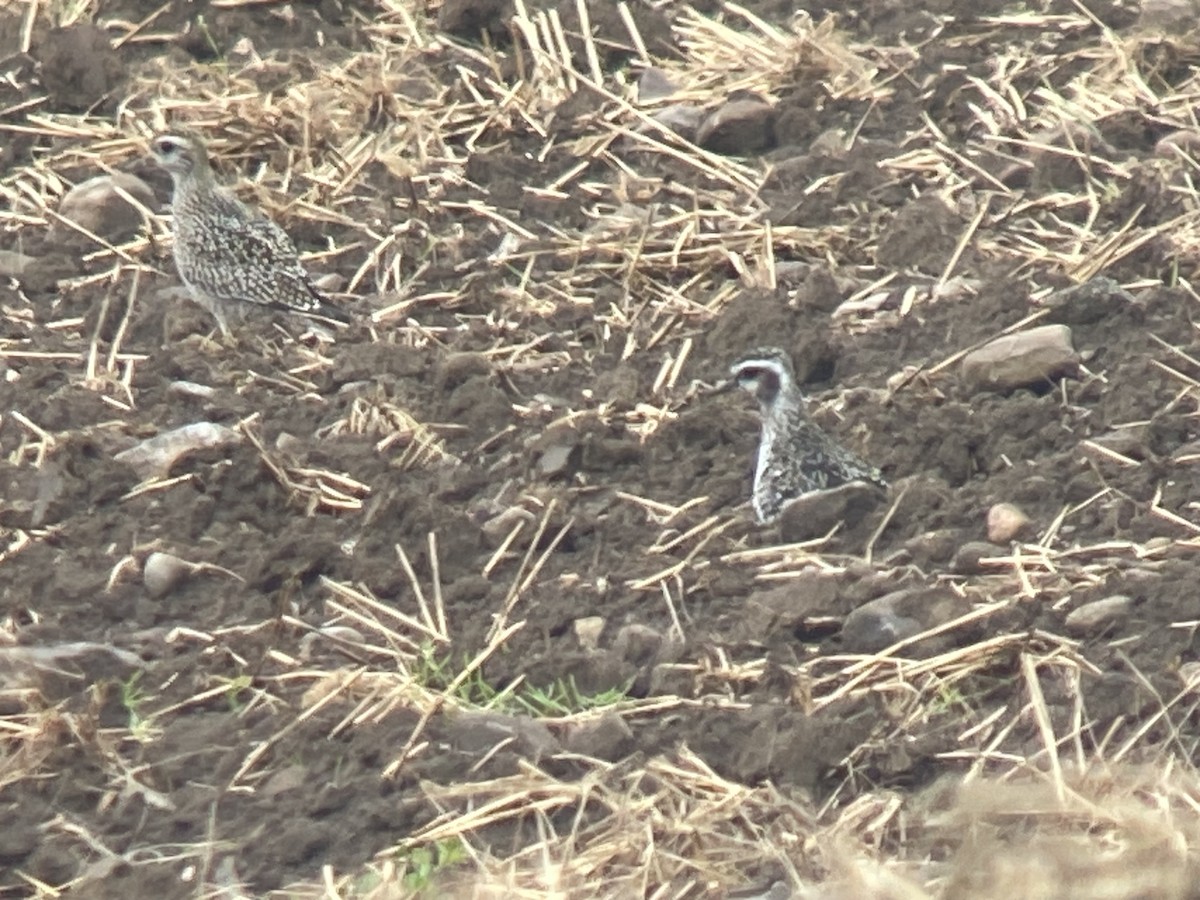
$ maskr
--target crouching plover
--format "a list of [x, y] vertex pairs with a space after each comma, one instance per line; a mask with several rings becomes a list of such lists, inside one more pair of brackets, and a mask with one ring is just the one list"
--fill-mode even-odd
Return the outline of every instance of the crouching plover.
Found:
[[229, 320], [240, 321], [253, 307], [267, 307], [347, 323], [346, 314], [330, 304], [314, 286], [300, 262], [293, 242], [277, 224], [237, 199], [230, 190], [216, 183], [204, 145], [198, 138], [167, 134], [155, 138], [151, 148], [156, 161], [171, 175], [174, 187], [172, 203], [175, 264], [181, 279], [192, 297], [213, 314], [223, 335], [230, 338]]

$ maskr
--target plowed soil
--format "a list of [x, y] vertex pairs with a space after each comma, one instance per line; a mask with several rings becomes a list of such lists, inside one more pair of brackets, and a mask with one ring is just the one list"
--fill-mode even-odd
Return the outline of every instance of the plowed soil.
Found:
[[[97, 41], [38, 22], [31, 50], [3, 63], [22, 76], [0, 86], [0, 172], [11, 202], [0, 244], [37, 262], [0, 286], [0, 604], [9, 646], [64, 654], [5, 663], [0, 719], [12, 740], [0, 762], [0, 892], [13, 897], [78, 880], [86, 897], [193, 897], [201, 885], [239, 884], [252, 897], [356, 869], [439, 819], [428, 789], [520, 775], [533, 764], [568, 784], [590, 772], [580, 754], [630, 768], [686, 748], [723, 778], [750, 786], [766, 781], [829, 812], [874, 789], [910, 794], [981, 759], [988, 715], [1017, 724], [994, 743], [996, 757], [1036, 758], [1046, 739], [1029, 714], [1021, 660], [1069, 656], [1074, 674], [1043, 683], [1045, 707], [1075, 725], [1083, 756], [1134, 737], [1142, 757], [1193, 751], [1195, 718], [1154, 722], [1197, 650], [1195, 380], [1200, 377], [1189, 233], [1195, 160], [1162, 148], [1187, 115], [1159, 98], [1187, 94], [1192, 71], [1165, 40], [1145, 38], [1129, 51], [1150, 86], [1099, 113], [1080, 99], [1101, 75], [1091, 60], [1136, 23], [1122, 4], [1024, 21], [1003, 3], [867, 4], [836, 22], [841, 43], [874, 66], [874, 92], [837, 91], [801, 54], [791, 75], [773, 73], [771, 145], [742, 158], [751, 184], [740, 194], [688, 161], [617, 138], [575, 173], [607, 115], [584, 87], [546, 117], [523, 120], [516, 104], [444, 136], [439, 156], [365, 165], [334, 181], [337, 148], [313, 141], [286, 104], [288, 85], [382, 48], [380, 24], [395, 15], [366, 2], [213, 7], [201, 42], [191, 4], [172, 3], [133, 40], [108, 48], [161, 4], [100, 0]], [[272, 209], [320, 275], [338, 275], [354, 325], [331, 334], [270, 312], [254, 316], [224, 345], [203, 310], [179, 298], [167, 246], [142, 240], [127, 261], [53, 231], [54, 219], [19, 208], [15, 185], [53, 152], [48, 197], [96, 173], [104, 149], [44, 124], [86, 114], [143, 137], [152, 129], [112, 117], [153, 107], [145, 73], [217, 66], [246, 38], [269, 65], [252, 74], [279, 114], [185, 123], [212, 137], [221, 177]], [[749, 396], [705, 391], [744, 350], [767, 343], [793, 351], [816, 419], [888, 477], [892, 502], [862, 523], [806, 548], [779, 549], [779, 532], [756, 524], [747, 505], [759, 418]], [[852, 609], [902, 589], [928, 599], [926, 628], [984, 609], [915, 653], [921, 657], [1012, 638], [918, 723], [888, 691], [833, 690], [839, 663], [884, 649], [840, 626]], [[513, 70], [489, 71], [479, 41], [402, 50], [410, 76], [375, 85], [348, 67], [344, 91], [379, 95], [363, 134], [432, 127], [476, 85], [518, 77], [511, 32], [497, 42]], [[953, 358], [1038, 312], [1069, 325], [1083, 364], [1074, 376], [1001, 393], [972, 391]], [[453, 675], [489, 647], [472, 684], [624, 696], [621, 720], [579, 737], [579, 711], [470, 718], [461, 691], [429, 705]], [[154, 483], [114, 456], [142, 439], [201, 420], [233, 428], [239, 442], [182, 456]], [[963, 561], [962, 547], [985, 540], [988, 509], [1015, 503], [1033, 522], [1020, 544], [995, 545], [992, 563]], [[686, 57], [674, 3], [660, 15], [637, 9], [654, 61]], [[1051, 292], [1101, 274], [1129, 291], [1101, 307], [1047, 307]], [[153, 597], [141, 569], [156, 550], [208, 567]], [[499, 857], [535, 839], [534, 817], [510, 817], [474, 835]], [[1129, 601], [1097, 630], [1067, 631], [1071, 611], [1113, 595]], [[111, 165], [144, 176], [164, 211], [170, 184], [138, 155], [119, 153]], [[823, 21], [823, 3], [746, 5], [782, 30], [793, 6]], [[674, 215], [695, 217], [675, 262], [656, 229]], [[598, 60], [604, 74], [637, 81], [636, 53], [612, 51]], [[1047, 92], [1079, 100], [1079, 127], [1053, 124]], [[749, 225], [780, 229], [772, 275], [762, 240], [738, 244]], [[0, 48], [18, 49], [22, 16], [0, 10]], [[444, 608], [445, 634], [412, 625], [437, 596]], [[394, 655], [428, 677], [409, 697]], [[697, 11], [752, 33], [748, 21], [712, 4]], [[328, 180], [276, 178], [300, 159]], [[547, 813], [566, 832], [583, 807]], [[678, 895], [722, 896], [719, 878]], [[771, 860], [747, 879], [785, 876]], [[731, 196], [727, 221], [715, 214], [715, 196]], [[1017, 97], [1029, 118], [1002, 121]], [[436, 14], [411, 10], [432, 35]]]

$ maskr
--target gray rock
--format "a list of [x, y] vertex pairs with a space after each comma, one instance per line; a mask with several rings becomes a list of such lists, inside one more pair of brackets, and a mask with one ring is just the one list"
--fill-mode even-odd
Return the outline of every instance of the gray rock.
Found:
[[674, 132], [687, 141], [695, 143], [700, 126], [704, 119], [704, 112], [697, 107], [686, 104], [673, 104], [655, 112], [651, 117], [655, 121]]
[[512, 740], [511, 750], [535, 761], [545, 756], [560, 752], [561, 746], [545, 725], [531, 718], [492, 712], [467, 711], [448, 716], [446, 738], [456, 749], [469, 753], [486, 753], [502, 742]]
[[579, 643], [585, 650], [594, 650], [598, 648], [600, 637], [606, 625], [606, 619], [601, 616], [589, 616], [576, 619], [573, 624], [574, 632]]
[[962, 362], [962, 375], [965, 382], [975, 390], [988, 390], [1001, 392], [1025, 386], [1038, 385], [1077, 370], [1079, 357], [1073, 347], [1070, 327], [1060, 324], [1052, 324], [1038, 327], [998, 338], [966, 355]]
[[821, 537], [840, 524], [846, 528], [853, 528], [878, 507], [887, 493], [877, 486], [864, 482], [852, 482], [829, 490], [814, 492], [798, 498], [787, 505], [781, 513], [779, 523], [781, 538], [786, 542], [801, 542]]
[[[911, 638], [954, 619], [968, 611], [971, 606], [967, 600], [948, 590], [920, 588], [896, 591], [868, 602], [852, 611], [844, 621], [841, 634], [843, 647], [850, 653], [875, 653], [899, 641]], [[945, 642], [945, 638], [933, 638], [905, 652], [934, 652]]]
[[142, 479], [165, 476], [178, 459], [195, 450], [231, 446], [240, 443], [242, 438], [239, 433], [223, 425], [210, 422], [200, 422], [186, 425], [145, 440], [126, 450], [117, 453], [114, 458], [131, 466]]
[[1026, 535], [1033, 530], [1032, 519], [1013, 503], [997, 503], [988, 510], [986, 522], [988, 540], [994, 544], [1003, 545]]
[[771, 148], [775, 142], [774, 127], [775, 109], [764, 100], [746, 97], [728, 101], [708, 116], [700, 125], [696, 135], [696, 143], [704, 149], [725, 155], [746, 156]]
[[160, 600], [183, 583], [197, 571], [197, 566], [169, 553], [155, 551], [151, 553], [146, 559], [143, 565], [143, 583], [150, 597]]
[[[143, 225], [144, 219], [142, 211], [123, 196], [122, 191], [147, 209], [153, 209], [155, 202], [154, 193], [146, 183], [136, 176], [126, 173], [96, 176], [75, 186], [63, 197], [58, 210], [59, 214], [92, 234], [111, 242], [121, 242], [135, 235]], [[52, 230], [52, 235], [62, 239], [78, 233], [58, 223]]]
[[546, 477], [563, 476], [567, 475], [572, 467], [573, 456], [577, 457], [577, 444], [552, 444], [541, 451], [537, 461], [538, 472]]
[[645, 103], [669, 97], [678, 91], [678, 85], [674, 83], [665, 71], [651, 65], [643, 71], [638, 81], [638, 98], [640, 103]]
[[620, 715], [612, 711], [605, 711], [599, 716], [574, 723], [568, 728], [564, 742], [566, 749], [575, 753], [611, 762], [615, 762], [627, 756], [637, 748], [631, 728]]
[[1127, 618], [1133, 605], [1132, 599], [1124, 595], [1115, 595], [1084, 604], [1068, 613], [1064, 621], [1064, 626], [1068, 633], [1075, 636], [1094, 635]]
[[973, 541], [963, 544], [955, 555], [951, 566], [954, 572], [961, 574], [981, 574], [989, 570], [981, 561], [982, 559], [1003, 555], [1003, 551], [989, 543], [981, 541]]
[[214, 387], [190, 381], [178, 380], [170, 383], [167, 388], [167, 393], [177, 396], [194, 399], [210, 399], [217, 393]]

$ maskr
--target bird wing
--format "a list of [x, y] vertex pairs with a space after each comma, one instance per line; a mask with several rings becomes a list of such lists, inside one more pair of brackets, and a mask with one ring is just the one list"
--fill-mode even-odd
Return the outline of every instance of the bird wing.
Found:
[[307, 312], [316, 312], [325, 307], [325, 299], [315, 288], [299, 260], [295, 246], [284, 230], [271, 220], [257, 213], [233, 197], [221, 194], [212, 211], [212, 231], [221, 235], [219, 244], [211, 247], [213, 257], [206, 262], [211, 271], [220, 270], [220, 276], [212, 279], [209, 290], [223, 300], [239, 300]]

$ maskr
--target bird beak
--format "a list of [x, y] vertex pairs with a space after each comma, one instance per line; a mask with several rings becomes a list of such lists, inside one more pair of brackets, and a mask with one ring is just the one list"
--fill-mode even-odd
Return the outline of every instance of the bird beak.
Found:
[[707, 393], [714, 395], [724, 394], [729, 392], [738, 386], [737, 380], [733, 378], [729, 378], [717, 383], [711, 387]]

